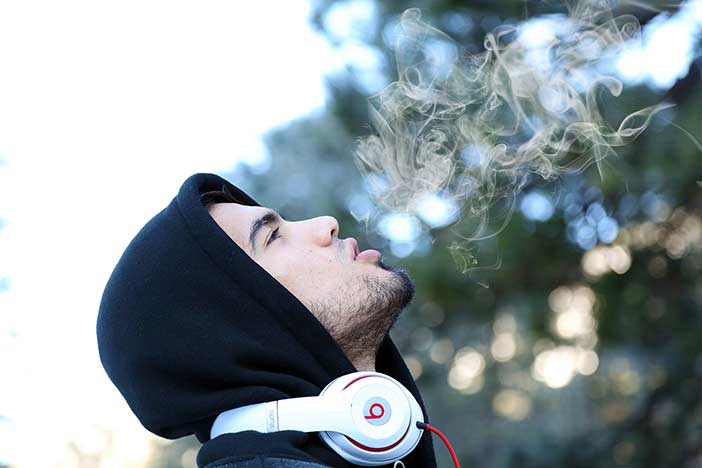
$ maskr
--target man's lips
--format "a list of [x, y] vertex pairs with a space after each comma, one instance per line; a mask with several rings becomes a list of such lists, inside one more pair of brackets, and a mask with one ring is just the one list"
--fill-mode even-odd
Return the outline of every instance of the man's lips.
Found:
[[349, 245], [348, 249], [351, 260], [357, 260], [359, 261], [369, 259], [380, 259], [382, 256], [382, 254], [376, 250], [370, 249], [360, 252], [357, 241], [352, 237], [345, 240]]

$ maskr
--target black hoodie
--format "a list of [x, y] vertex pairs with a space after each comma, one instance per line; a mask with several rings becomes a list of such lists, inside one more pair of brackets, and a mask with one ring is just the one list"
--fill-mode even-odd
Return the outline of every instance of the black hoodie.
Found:
[[[101, 361], [107, 373], [144, 427], [159, 436], [174, 439], [193, 434], [204, 444], [198, 455], [198, 465], [203, 466], [218, 460], [245, 456], [268, 455], [320, 463], [335, 467], [354, 467], [325, 445], [316, 433], [285, 431], [267, 434], [251, 431], [209, 438], [211, 425], [219, 413], [237, 407], [285, 398], [315, 396], [336, 377], [357, 371], [332, 337], [311, 312], [289, 291], [254, 261], [217, 225], [201, 202], [201, 194], [215, 190], [227, 190], [243, 205], [260, 206], [256, 201], [221, 177], [211, 174], [196, 174], [186, 180], [171, 203], [147, 223], [130, 243], [115, 268], [105, 288], [97, 322], [97, 336]], [[376, 370], [394, 377], [414, 395], [422, 408], [425, 421], [429, 420], [418, 390], [397, 348], [387, 334], [376, 359]], [[430, 433], [426, 430], [415, 450], [402, 460], [407, 468], [434, 468], [436, 464]]]

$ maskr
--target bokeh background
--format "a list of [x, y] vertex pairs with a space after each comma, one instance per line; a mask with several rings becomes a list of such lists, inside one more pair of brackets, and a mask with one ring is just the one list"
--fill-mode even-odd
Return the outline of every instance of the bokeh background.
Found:
[[[357, 138], [369, 134], [367, 98], [396, 79], [389, 38], [404, 8], [420, 7], [425, 21], [446, 32], [470, 52], [481, 52], [485, 34], [501, 24], [512, 24], [538, 42], [566, 9], [558, 2], [454, 1], [288, 0], [284, 2], [86, 1], [45, 2], [29, 1], [0, 3], [0, 467], [193, 467], [199, 445], [193, 437], [170, 442], [151, 435], [140, 426], [99, 365], [94, 327], [101, 291], [123, 249], [142, 225], [171, 200], [183, 180], [194, 172], [217, 172], [292, 220], [330, 214], [339, 220], [342, 237], [355, 236], [362, 248], [381, 249], [387, 262], [405, 267], [417, 283], [417, 296], [391, 332], [419, 385], [433, 423], [450, 438], [464, 467], [702, 467], [702, 152], [693, 139], [702, 139], [702, 3], [617, 5], [614, 12], [634, 14], [642, 25], [643, 41], [614, 58], [610, 68], [626, 85], [621, 97], [606, 102], [610, 117], [664, 100], [677, 104], [609, 162], [603, 176], [594, 168], [549, 182], [532, 179], [517, 196], [514, 215], [496, 235], [457, 250], [454, 227], [461, 209], [439, 198], [418, 216], [379, 211], [351, 158]], [[453, 466], [444, 445], [435, 439], [439, 467]], [[495, 204], [494, 219], [504, 219], [506, 206]]]

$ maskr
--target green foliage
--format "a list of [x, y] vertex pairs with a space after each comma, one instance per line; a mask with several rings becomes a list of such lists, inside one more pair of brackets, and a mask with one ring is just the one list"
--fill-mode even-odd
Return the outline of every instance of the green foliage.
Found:
[[[391, 333], [409, 361], [422, 367], [418, 380], [433, 421], [449, 435], [464, 466], [525, 467], [693, 466], [699, 461], [701, 445], [702, 340], [698, 339], [702, 320], [702, 193], [697, 182], [702, 178], [702, 153], [690, 136], [702, 137], [702, 88], [697, 64], [692, 65], [688, 78], [679, 81], [664, 97], [644, 86], [626, 88], [622, 96], [607, 103], [605, 117], [614, 123], [635, 109], [671, 98], [676, 106], [602, 167], [545, 184], [532, 179], [522, 191], [538, 189], [557, 199], [555, 215], [546, 222], [532, 221], [518, 211], [501, 230], [505, 207], [493, 209], [492, 238], [469, 244], [459, 242], [472, 228], [462, 223], [431, 231], [430, 252], [396, 260], [409, 269], [418, 286], [417, 298]], [[556, 317], [549, 300], [560, 287], [586, 287], [594, 296], [592, 312], [596, 325], [598, 369], [590, 375], [577, 375], [565, 386], [553, 388], [533, 379], [532, 367], [541, 348], [575, 344], [553, 330]], [[504, 20], [558, 11], [558, 5], [515, 2], [463, 2], [427, 1], [417, 4], [382, 2], [376, 34], [368, 41], [392, 62], [392, 55], [382, 39], [382, 31], [408, 6], [420, 6], [426, 21], [445, 31], [451, 13], [469, 14], [474, 27], [465, 35], [452, 34], [468, 50], [479, 50], [485, 31], [478, 26], [488, 15]], [[619, 236], [610, 244], [601, 243], [594, 251], [597, 255], [616, 245], [625, 248], [631, 264], [620, 274], [611, 270], [592, 276], [586, 268], [594, 257], [567, 237], [575, 215], [565, 200], [575, 194], [580, 200], [580, 215], [596, 202], [620, 224]], [[368, 133], [364, 95], [351, 72], [331, 79], [329, 114], [355, 137]], [[458, 353], [447, 359], [439, 352], [449, 342], [454, 352], [472, 348], [486, 357], [482, 386], [478, 392], [457, 390], [448, 384]], [[491, 356], [496, 324], [507, 315], [516, 321], [517, 352], [513, 358], [501, 362]], [[360, 243], [387, 248], [389, 244], [372, 236], [360, 238], [352, 225], [341, 223], [343, 235], [355, 235]], [[336, 149], [338, 171], [347, 173], [351, 150], [342, 145]], [[324, 15], [335, 2], [320, 2], [312, 20], [324, 32]], [[316, 174], [317, 196], [339, 192], [331, 185], [323, 188], [325, 176]], [[452, 465], [438, 438], [435, 446], [441, 467]], [[428, 320], [427, 310], [439, 310], [440, 320]], [[654, 13], [638, 11], [639, 20], [644, 24]], [[518, 410], [528, 400], [529, 412], [524, 416]], [[394, 79], [392, 67], [388, 67], [389, 81]], [[308, 120], [310, 132], [316, 124]], [[627, 211], [627, 203], [637, 206]]]

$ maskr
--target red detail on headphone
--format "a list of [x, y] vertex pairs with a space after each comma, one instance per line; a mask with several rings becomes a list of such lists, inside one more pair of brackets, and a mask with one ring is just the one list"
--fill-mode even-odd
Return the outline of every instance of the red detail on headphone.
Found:
[[378, 448], [370, 447], [366, 446], [347, 436], [345, 436], [351, 443], [360, 448], [372, 452], [382, 452], [393, 448], [401, 443], [408, 434], [411, 423], [407, 427], [406, 431], [399, 440], [392, 444], [385, 447]]
[[379, 376], [370, 375], [366, 375], [357, 378], [348, 383], [343, 389], [344, 390], [357, 381], [368, 377], [377, 377]]
[[[378, 419], [383, 417], [384, 413], [384, 408], [381, 404], [377, 403], [374, 403], [369, 409], [370, 415], [364, 415], [365, 419]], [[376, 414], [375, 408], [379, 408], [380, 412], [379, 414]]]

